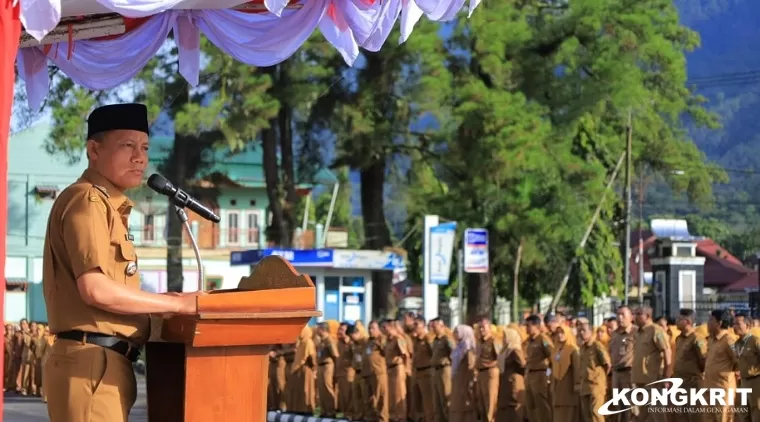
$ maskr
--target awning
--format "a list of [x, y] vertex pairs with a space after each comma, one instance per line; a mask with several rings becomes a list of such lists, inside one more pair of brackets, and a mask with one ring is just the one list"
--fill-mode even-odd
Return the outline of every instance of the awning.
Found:
[[[317, 28], [339, 52], [348, 65], [352, 65], [358, 56], [360, 47], [370, 51], [380, 50], [396, 23], [400, 20], [401, 43], [407, 40], [422, 15], [434, 21], [448, 21], [454, 19], [467, 0], [259, 0], [243, 4], [238, 0], [21, 0], [21, 17], [26, 33], [43, 44], [21, 49], [17, 59], [19, 74], [26, 83], [29, 106], [36, 111], [49, 92], [48, 60], [56, 65], [77, 84], [92, 90], [112, 89], [132, 79], [161, 48], [169, 33], [173, 32], [179, 51], [179, 72], [193, 87], [199, 84], [200, 58], [200, 33], [204, 34], [216, 47], [243, 63], [260, 67], [272, 66], [285, 60], [295, 53]], [[469, 0], [470, 14], [481, 0]], [[57, 28], [63, 17], [79, 17], [65, 21], [62, 28]], [[55, 29], [54, 37], [45, 39]], [[253, 13], [244, 6], [253, 7]]]

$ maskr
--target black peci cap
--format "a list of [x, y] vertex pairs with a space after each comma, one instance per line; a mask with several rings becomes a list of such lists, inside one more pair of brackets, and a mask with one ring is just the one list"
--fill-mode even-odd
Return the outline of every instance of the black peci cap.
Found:
[[145, 105], [136, 103], [128, 103], [126, 104], [118, 104], [108, 105], [96, 108], [88, 117], [88, 131], [87, 135], [88, 139], [99, 133], [114, 130], [133, 130], [143, 132], [149, 135], [149, 128], [147, 108]]

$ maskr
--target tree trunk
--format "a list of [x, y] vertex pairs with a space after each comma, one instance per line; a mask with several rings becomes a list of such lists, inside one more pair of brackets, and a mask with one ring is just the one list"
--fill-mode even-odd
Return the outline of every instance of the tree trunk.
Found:
[[[296, 187], [293, 152], [292, 113], [292, 107], [286, 102], [281, 102], [278, 116], [280, 145], [282, 185], [284, 189], [285, 197], [283, 208], [284, 237], [288, 239], [287, 244], [289, 248], [292, 244], [296, 223], [295, 209], [298, 199]], [[280, 84], [287, 84], [286, 71], [282, 64], [280, 67]]]
[[494, 299], [493, 288], [490, 269], [488, 273], [471, 273], [467, 275], [467, 324], [472, 324], [476, 322], [479, 317], [485, 317], [492, 319]]
[[[380, 250], [391, 245], [391, 238], [384, 213], [384, 189], [386, 165], [385, 157], [381, 157], [360, 171], [362, 216], [364, 221], [365, 249]], [[375, 271], [373, 275], [373, 289], [372, 293], [373, 303], [373, 316], [383, 317], [393, 310], [390, 307], [392, 291], [392, 280], [393, 274], [389, 271]]]
[[277, 142], [275, 130], [277, 120], [272, 120], [270, 128], [262, 130], [262, 135], [264, 176], [266, 185], [266, 189], [269, 202], [269, 211], [271, 214], [271, 222], [267, 228], [267, 239], [272, 242], [281, 247], [289, 247], [291, 243], [287, 241], [287, 231], [285, 227], [281, 195], [280, 194], [279, 169], [277, 155]]

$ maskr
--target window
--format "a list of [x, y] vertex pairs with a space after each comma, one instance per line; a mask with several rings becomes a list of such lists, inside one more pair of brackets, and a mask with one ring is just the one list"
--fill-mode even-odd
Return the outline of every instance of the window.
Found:
[[679, 271], [679, 295], [680, 307], [683, 308], [695, 309], [697, 296], [696, 287], [696, 272], [692, 270], [687, 271]]
[[654, 294], [657, 296], [664, 296], [666, 287], [667, 277], [665, 271], [657, 271], [655, 274], [655, 289]]
[[239, 213], [235, 212], [228, 213], [227, 236], [227, 242], [230, 244], [239, 244], [240, 241], [239, 236]]
[[210, 276], [206, 277], [206, 291], [211, 291], [221, 289], [223, 280], [223, 278], [219, 276]]
[[259, 226], [260, 216], [258, 212], [249, 212], [247, 215], [247, 244], [258, 244], [259, 234]]
[[689, 257], [693, 256], [692, 251], [692, 247], [690, 246], [677, 246], [676, 248], [676, 252], [675, 256], [680, 257]]
[[155, 241], [155, 220], [154, 215], [150, 214], [144, 216], [143, 221], [143, 235], [142, 240], [145, 242], [151, 242]]

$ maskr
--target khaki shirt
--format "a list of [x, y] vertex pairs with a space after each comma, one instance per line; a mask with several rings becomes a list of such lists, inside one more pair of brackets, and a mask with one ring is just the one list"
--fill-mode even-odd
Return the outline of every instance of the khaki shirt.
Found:
[[433, 352], [433, 347], [435, 339], [435, 336], [431, 334], [425, 334], [425, 335], [414, 338], [413, 363], [415, 370], [424, 370], [429, 368], [432, 366]]
[[444, 335], [438, 337], [434, 340], [432, 362], [435, 367], [438, 368], [451, 365], [451, 360], [450, 358], [451, 354], [455, 348], [454, 340], [449, 336], [444, 334]]
[[353, 373], [353, 369], [354, 351], [351, 343], [343, 341], [338, 341], [337, 350], [338, 348], [338, 356], [336, 364], [335, 375], [336, 378], [344, 377], [348, 377], [350, 373]]
[[674, 356], [674, 367], [673, 376], [688, 381], [695, 381], [703, 379], [703, 375], [707, 353], [707, 341], [693, 330], [689, 333], [682, 333], [676, 339], [676, 348]]
[[408, 345], [405, 334], [398, 337], [389, 337], [385, 345], [384, 356], [385, 354], [386, 364], [389, 369], [394, 368], [399, 365], [406, 365], [407, 359], [410, 355]]
[[744, 380], [760, 376], [760, 338], [757, 337], [751, 334], [747, 334], [741, 339], [735, 342], [734, 348], [738, 363], [738, 367], [742, 378]]
[[736, 361], [736, 356], [733, 349], [734, 339], [725, 330], [720, 332], [717, 336], [711, 336], [708, 342], [708, 352], [705, 369], [704, 387], [729, 388], [735, 385], [735, 375], [734, 373], [737, 368]]
[[581, 390], [581, 395], [588, 395], [605, 391], [607, 384], [607, 370], [610, 366], [610, 359], [608, 353], [602, 344], [595, 340], [591, 340], [591, 342], [582, 345], [579, 352], [580, 358], [580, 378], [579, 382]]
[[321, 338], [318, 346], [317, 347], [318, 365], [334, 364], [336, 360], [339, 356], [336, 339], [327, 336]]
[[542, 333], [534, 338], [529, 338], [526, 342], [526, 369], [530, 371], [547, 370], [550, 366], [550, 360], [553, 348], [553, 344], [547, 335]]
[[362, 339], [355, 341], [351, 344], [352, 366], [356, 373], [359, 374], [363, 371], [364, 352], [366, 347], [369, 340], [367, 339]]
[[610, 354], [612, 368], [617, 369], [624, 369], [633, 367], [634, 353], [634, 348], [636, 339], [637, 327], [632, 324], [627, 331], [620, 327], [612, 333], [609, 343], [609, 356]]
[[492, 337], [480, 343], [477, 350], [477, 355], [476, 368], [479, 370], [483, 370], [493, 368], [498, 365], [498, 358], [501, 348], [497, 342]]
[[137, 264], [135, 249], [128, 233], [127, 220], [133, 204], [128, 198], [94, 170], [88, 169], [77, 182], [63, 190], [54, 203], [50, 212], [43, 252], [43, 290], [47, 308], [50, 331], [56, 333], [73, 330], [98, 333], [125, 338], [137, 345], [142, 345], [148, 340], [150, 327], [148, 315], [119, 315], [87, 305], [80, 296], [77, 285], [77, 278], [89, 271], [99, 270], [113, 282], [135, 289], [140, 290], [140, 277], [138, 272], [128, 276], [127, 269], [130, 264]]
[[387, 368], [385, 356], [385, 338], [370, 338], [364, 347], [362, 360], [363, 364], [362, 371], [362, 376], [366, 378], [366, 377], [383, 375], [387, 374]]
[[650, 323], [640, 328], [636, 335], [632, 373], [632, 383], [639, 385], [643, 385], [660, 380], [662, 377], [664, 358], [664, 353], [670, 353], [670, 348], [669, 341], [666, 334], [660, 326]]

